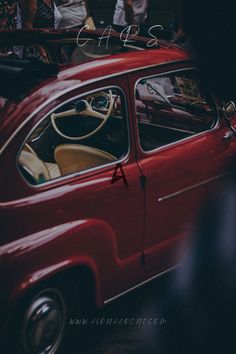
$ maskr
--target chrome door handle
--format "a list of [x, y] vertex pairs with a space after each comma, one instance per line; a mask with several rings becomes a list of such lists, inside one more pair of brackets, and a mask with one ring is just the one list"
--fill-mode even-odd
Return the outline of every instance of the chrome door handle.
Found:
[[228, 131], [223, 137], [223, 140], [229, 140], [233, 138], [234, 134], [232, 131]]

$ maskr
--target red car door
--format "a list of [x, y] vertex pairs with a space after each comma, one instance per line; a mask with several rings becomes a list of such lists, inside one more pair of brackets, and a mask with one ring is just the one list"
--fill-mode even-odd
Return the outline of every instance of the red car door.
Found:
[[[130, 127], [130, 118], [126, 77], [121, 77], [99, 82], [79, 90], [71, 91], [69, 97], [60, 97], [55, 104], [43, 118], [40, 114], [28, 123], [24, 136], [18, 135], [12, 154], [18, 156], [18, 172], [8, 174], [15, 176], [9, 196], [5, 196], [9, 206], [4, 210], [6, 230], [5, 236], [9, 241], [61, 225], [73, 225], [74, 221], [85, 223], [87, 227], [75, 237], [64, 237], [61, 242], [66, 244], [55, 248], [54, 257], [62, 255], [68, 259], [80, 258], [89, 262], [100, 278], [102, 298], [105, 300], [129, 288], [143, 277], [141, 262], [143, 247], [144, 195], [140, 180], [141, 173], [136, 159], [133, 136]], [[35, 257], [31, 267], [38, 267], [37, 262], [41, 259], [44, 265], [52, 262], [48, 247], [45, 258]], [[86, 116], [79, 116], [78, 109], [73, 116], [76, 107], [86, 104], [91, 106]], [[16, 169], [15, 158], [11, 158], [9, 171]], [[103, 116], [109, 116], [103, 126], [97, 130]], [[56, 126], [52, 126], [52, 117]], [[88, 136], [95, 129], [95, 133]]]
[[198, 71], [190, 68], [185, 70], [180, 67], [174, 70], [158, 71], [153, 69], [145, 73], [134, 75], [130, 78], [135, 94], [134, 106], [137, 123], [138, 158], [141, 170], [146, 179], [145, 187], [146, 207], [145, 241], [144, 245], [145, 257], [145, 268], [147, 272], [155, 270], [161, 271], [176, 264], [176, 251], [180, 241], [190, 230], [192, 220], [197, 213], [200, 203], [207, 188], [220, 177], [222, 172], [221, 168], [227, 156], [235, 150], [235, 144], [223, 139], [228, 129], [219, 115], [219, 111], [214, 100], [209, 93]]

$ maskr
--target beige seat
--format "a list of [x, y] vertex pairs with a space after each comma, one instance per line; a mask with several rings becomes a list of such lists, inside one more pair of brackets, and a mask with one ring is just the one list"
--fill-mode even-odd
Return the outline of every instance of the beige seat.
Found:
[[54, 179], [59, 177], [61, 176], [59, 168], [57, 164], [53, 163], [45, 162], [45, 164], [48, 170], [50, 177], [50, 179]]
[[112, 162], [116, 160], [116, 158], [110, 154], [101, 150], [86, 146], [73, 144], [65, 144], [57, 147], [54, 152], [54, 156], [59, 168], [61, 175], [66, 175], [71, 174], [92, 168]]
[[[50, 179], [54, 179], [60, 177], [61, 175], [58, 167], [57, 164], [53, 163], [45, 162], [44, 163], [49, 173]], [[36, 156], [38, 156], [37, 155], [33, 149], [30, 145], [26, 143], [24, 146], [23, 150], [26, 151], [30, 152]]]
[[47, 168], [43, 161], [38, 158], [35, 154], [29, 151], [27, 151], [23, 149], [20, 155], [19, 159], [19, 163], [22, 168], [32, 177], [36, 184], [39, 184], [44, 182], [51, 179]]

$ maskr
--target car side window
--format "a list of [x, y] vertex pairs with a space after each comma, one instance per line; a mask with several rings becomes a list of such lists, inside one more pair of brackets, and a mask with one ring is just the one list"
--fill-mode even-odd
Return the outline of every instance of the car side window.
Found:
[[46, 117], [32, 132], [21, 149], [18, 159], [18, 166], [25, 179], [30, 183], [34, 185], [41, 184], [51, 180], [97, 168], [114, 162], [122, 159], [127, 155], [129, 144], [127, 122], [126, 104], [124, 95], [120, 89], [114, 88], [104, 89], [78, 97], [66, 103]]
[[155, 77], [143, 78], [137, 83], [135, 95], [136, 108], [136, 112], [138, 123], [140, 144], [143, 151], [150, 151], [155, 149], [178, 141], [210, 129], [215, 125], [216, 115], [216, 110], [214, 102], [203, 83], [198, 72], [194, 70], [188, 70], [160, 75]]

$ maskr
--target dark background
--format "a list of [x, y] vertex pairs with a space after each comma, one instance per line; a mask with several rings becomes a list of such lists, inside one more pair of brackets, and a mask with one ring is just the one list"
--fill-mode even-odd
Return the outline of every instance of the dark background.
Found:
[[183, 0], [184, 15], [185, 21], [186, 32], [193, 37], [195, 49], [202, 69], [206, 76], [214, 91], [225, 100], [236, 98], [236, 90], [235, 86], [236, 80], [236, 23], [235, 0], [226, 0], [222, 1], [218, 0]]
[[[217, 95], [221, 96], [223, 100], [236, 99], [236, 90], [235, 86], [236, 80], [236, 21], [235, 0], [182, 0], [183, 13], [185, 22], [185, 30], [188, 36], [192, 37], [199, 64], [209, 83]], [[157, 24], [162, 25], [166, 31], [170, 30], [170, 26], [173, 22], [174, 16], [176, 12], [176, 0], [150, 0], [149, 21], [150, 26]], [[104, 26], [112, 24], [112, 19], [116, 2], [116, 0], [88, 0], [88, 3], [95, 20], [98, 27]]]

